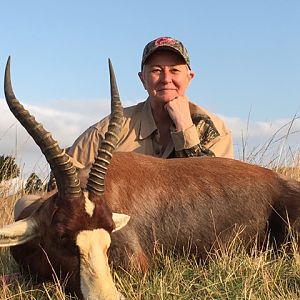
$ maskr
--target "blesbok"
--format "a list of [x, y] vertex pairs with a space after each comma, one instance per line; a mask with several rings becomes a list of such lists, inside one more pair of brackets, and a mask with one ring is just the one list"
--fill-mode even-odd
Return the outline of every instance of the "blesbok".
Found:
[[[53, 269], [63, 279], [68, 277], [67, 286], [68, 290], [85, 299], [117, 299], [122, 296], [117, 292], [112, 280], [107, 260], [107, 249], [109, 261], [116, 267], [136, 268], [146, 272], [151, 265], [151, 259], [157, 246], [180, 254], [187, 250], [201, 259], [206, 257], [208, 252], [229, 241], [238, 229], [239, 237], [246, 247], [251, 247], [255, 243], [262, 247], [267, 235], [278, 245], [284, 242], [289, 225], [299, 233], [300, 221], [300, 183], [277, 174], [271, 170], [230, 159], [205, 157], [177, 159], [161, 159], [134, 153], [111, 152], [115, 148], [122, 117], [122, 112], [114, 76], [111, 74], [112, 106], [112, 115], [109, 130], [99, 148], [98, 155], [88, 176], [84, 174], [78, 175], [67, 157], [49, 135], [19, 103], [15, 98], [11, 87], [8, 63], [5, 79], [5, 94], [8, 103], [16, 117], [28, 131], [40, 147], [47, 159], [57, 181], [58, 191], [42, 199], [26, 209], [21, 216], [21, 220], [0, 230], [0, 246], [13, 246], [12, 253], [16, 260], [22, 267], [40, 280], [51, 280]], [[120, 230], [113, 232], [114, 223], [111, 211], [126, 214], [121, 216], [120, 228], [127, 220], [126, 215], [131, 216], [128, 224]], [[79, 179], [81, 175], [83, 179], [81, 189]]]
[[104, 198], [104, 177], [118, 139], [118, 135], [123, 119], [123, 109], [119, 98], [112, 65], [109, 60], [112, 112], [108, 130], [102, 143], [87, 180], [86, 188], [82, 189], [76, 169], [69, 157], [52, 137], [19, 102], [16, 98], [12, 88], [10, 76], [10, 57], [6, 65], [4, 87], [5, 95], [9, 108], [39, 146], [50, 166], [55, 178], [57, 186], [57, 192], [38, 201], [23, 211], [20, 217], [21, 220], [0, 229], [0, 247], [12, 246], [11, 251], [13, 256], [25, 272], [29, 272], [39, 281], [51, 280], [54, 272], [63, 280], [67, 280], [67, 290], [84, 299], [122, 299], [122, 295], [117, 291], [113, 282], [108, 263], [107, 252], [110, 245], [110, 233], [123, 227], [129, 220], [129, 216], [118, 214], [113, 214]]

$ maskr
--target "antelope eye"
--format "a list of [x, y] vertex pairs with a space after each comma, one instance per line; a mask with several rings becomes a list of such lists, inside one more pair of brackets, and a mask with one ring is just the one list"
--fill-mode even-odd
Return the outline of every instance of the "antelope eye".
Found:
[[65, 243], [69, 242], [70, 240], [70, 238], [68, 234], [63, 234], [58, 237], [60, 243], [64, 244]]

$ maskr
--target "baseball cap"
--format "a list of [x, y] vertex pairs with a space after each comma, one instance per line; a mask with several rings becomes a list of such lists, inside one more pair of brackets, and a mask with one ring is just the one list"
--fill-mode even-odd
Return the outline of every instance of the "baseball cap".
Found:
[[142, 57], [141, 68], [142, 68], [149, 56], [155, 52], [155, 51], [164, 49], [168, 49], [177, 53], [182, 57], [190, 69], [190, 61], [189, 56], [187, 50], [181, 42], [171, 37], [160, 37], [150, 42], [145, 46]]

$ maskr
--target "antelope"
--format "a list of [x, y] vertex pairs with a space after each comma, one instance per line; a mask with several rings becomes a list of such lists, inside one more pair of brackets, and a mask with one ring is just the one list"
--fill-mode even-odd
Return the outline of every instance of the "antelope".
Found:
[[179, 255], [185, 254], [187, 249], [199, 259], [205, 259], [210, 251], [218, 250], [221, 245], [226, 245], [239, 229], [239, 238], [246, 247], [257, 246], [262, 248], [268, 235], [276, 247], [284, 242], [290, 227], [299, 233], [300, 185], [298, 181], [286, 178], [269, 169], [231, 159], [211, 157], [201, 157], [162, 159], [135, 153], [113, 152], [116, 147], [123, 117], [120, 99], [111, 63], [109, 63], [110, 70], [112, 111], [109, 128], [99, 148], [97, 155], [89, 173], [85, 171], [77, 173], [69, 158], [48, 133], [19, 103], [12, 90], [8, 60], [5, 76], [5, 96], [9, 106], [16, 117], [38, 144], [48, 161], [57, 182], [57, 190], [39, 200], [23, 211], [19, 221], [0, 229], [0, 246], [10, 246], [12, 254], [21, 267], [42, 282], [51, 279], [53, 271], [68, 279], [66, 289], [82, 299], [119, 299], [123, 296], [117, 291], [110, 273], [109, 262], [115, 268], [122, 267], [129, 271], [134, 268], [146, 273], [151, 267], [151, 260], [157, 248], [162, 246], [165, 251], [172, 251]]

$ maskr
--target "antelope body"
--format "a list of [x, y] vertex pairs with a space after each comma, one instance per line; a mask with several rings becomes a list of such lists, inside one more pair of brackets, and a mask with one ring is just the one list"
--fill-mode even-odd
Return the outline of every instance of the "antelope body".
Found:
[[116, 152], [112, 160], [107, 174], [105, 190], [106, 200], [112, 210], [129, 215], [131, 218], [128, 224], [120, 231], [112, 233], [112, 242], [110, 248], [110, 257], [115, 266], [121, 265], [126, 268], [132, 265], [144, 271], [148, 268], [157, 246], [162, 246], [165, 251], [174, 251], [181, 254], [185, 251], [194, 254], [201, 259], [205, 259], [207, 252], [231, 240], [239, 230], [239, 237], [244, 243], [246, 247], [250, 247], [257, 243], [262, 247], [267, 235], [270, 233], [272, 241], [279, 245], [285, 240], [289, 224], [299, 232], [300, 226], [300, 182], [286, 179], [270, 170], [231, 159], [203, 157], [183, 159], [171, 159], [165, 160], [134, 153], [122, 153]]
[[[201, 258], [206, 258], [207, 252], [227, 243], [241, 227], [240, 238], [247, 248], [256, 243], [262, 247], [267, 234], [278, 245], [284, 241], [289, 225], [298, 232], [300, 228], [300, 183], [283, 177], [268, 169], [230, 159], [205, 157], [177, 159], [161, 159], [134, 153], [116, 152], [104, 168], [99, 167], [99, 161], [108, 160], [101, 157], [100, 152], [105, 152], [102, 144], [97, 157], [88, 176], [84, 171], [75, 178], [82, 184], [80, 189], [76, 183], [76, 202], [70, 192], [64, 193], [65, 186], [60, 183], [60, 174], [55, 174], [58, 185], [58, 192], [44, 198], [25, 209], [20, 217], [30, 228], [15, 234], [17, 225], [9, 225], [0, 230], [0, 245], [7, 246], [19, 245], [12, 248], [13, 256], [22, 267], [40, 280], [48, 280], [52, 278], [52, 268], [63, 278], [68, 278], [67, 289], [83, 299], [118, 299], [122, 297], [116, 290], [110, 274], [107, 259], [116, 267], [122, 266], [127, 269], [134, 267], [146, 272], [151, 265], [151, 259], [157, 246], [180, 254], [187, 251]], [[114, 231], [114, 227], [121, 228], [128, 220], [125, 215], [131, 216], [128, 224], [120, 230]], [[105, 170], [105, 186], [100, 174]], [[111, 127], [119, 119], [112, 117]], [[96, 184], [94, 179], [100, 177], [100, 184]], [[111, 211], [123, 214], [112, 216]], [[111, 144], [110, 140], [103, 144]], [[112, 137], [117, 133], [110, 133]]]

